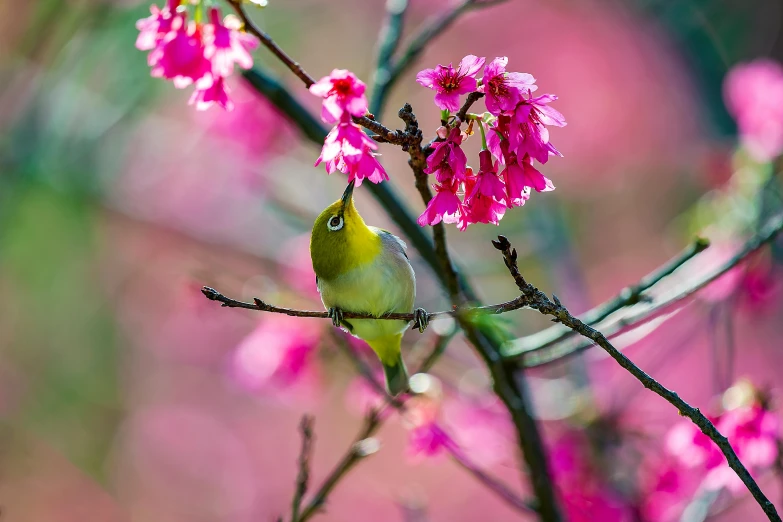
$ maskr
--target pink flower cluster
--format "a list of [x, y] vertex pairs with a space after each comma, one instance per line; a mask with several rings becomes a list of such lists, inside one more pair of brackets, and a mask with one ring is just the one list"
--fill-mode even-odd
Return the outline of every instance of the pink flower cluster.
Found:
[[[757, 400], [728, 410], [717, 416], [710, 419], [721, 433], [726, 436], [740, 460], [752, 474], [770, 468], [778, 459], [778, 439], [780, 435], [780, 424], [778, 419]], [[667, 448], [672, 455], [678, 458], [684, 467], [704, 469], [708, 471], [705, 477], [705, 488], [718, 489], [725, 487], [735, 492], [741, 491], [745, 486], [730, 467], [722, 453], [716, 445], [690, 421], [682, 421], [673, 427], [667, 437]]]
[[310, 93], [323, 98], [321, 118], [325, 123], [336, 124], [326, 138], [320, 155], [315, 164], [324, 163], [328, 174], [338, 170], [348, 175], [349, 181], [355, 181], [358, 187], [365, 178], [376, 184], [389, 179], [388, 175], [376, 157], [377, 144], [365, 134], [361, 128], [353, 122], [352, 118], [362, 116], [367, 112], [368, 104], [364, 93], [367, 86], [348, 70], [334, 69], [330, 75], [323, 78], [309, 87]]
[[[209, 23], [203, 23], [198, 20], [188, 20], [188, 10], [183, 0], [168, 0], [163, 10], [152, 4], [150, 17], [139, 20], [136, 25], [140, 32], [135, 45], [141, 51], [149, 51], [148, 58], [152, 76], [171, 80], [177, 88], [184, 88], [192, 84], [196, 86], [189, 102], [199, 110], [205, 110], [215, 103], [229, 111], [234, 108], [229, 96], [229, 89], [224, 80], [233, 73], [235, 64], [247, 70], [254, 64], [250, 52], [258, 43], [255, 37], [240, 31], [241, 24], [236, 17], [228, 16], [221, 22], [220, 11], [216, 6], [209, 9]], [[204, 8], [199, 2], [196, 9]]]
[[[533, 97], [532, 93], [537, 90], [534, 77], [526, 73], [506, 72], [507, 57], [498, 57], [485, 66], [485, 59], [468, 54], [457, 67], [439, 65], [434, 69], [425, 69], [417, 74], [418, 83], [436, 91], [435, 104], [445, 112], [457, 111], [460, 106], [460, 95], [476, 91], [483, 93], [488, 114], [478, 120], [483, 138], [483, 146], [479, 156], [479, 169], [476, 174], [467, 164], [467, 158], [461, 147], [465, 136], [460, 130], [461, 121], [455, 119], [450, 129], [440, 130], [441, 140], [436, 142], [428, 158], [425, 172], [435, 175], [437, 183], [434, 187], [436, 194], [417, 221], [422, 226], [440, 223], [457, 223], [460, 230], [465, 230], [471, 223], [492, 223], [497, 225], [507, 209], [524, 205], [533, 190], [540, 192], [551, 191], [555, 187], [533, 164], [534, 159], [544, 165], [552, 155], [563, 156], [550, 142], [547, 126], [564, 127], [566, 123], [563, 115], [548, 105], [558, 97], [550, 94]], [[474, 77], [483, 66], [485, 71], [480, 82]]]

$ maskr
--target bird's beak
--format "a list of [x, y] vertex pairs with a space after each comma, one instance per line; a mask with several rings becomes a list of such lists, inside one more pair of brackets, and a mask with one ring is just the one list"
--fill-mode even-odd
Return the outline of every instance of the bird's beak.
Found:
[[346, 188], [341, 198], [342, 204], [344, 208], [351, 199], [355, 184], [355, 181], [351, 181]]

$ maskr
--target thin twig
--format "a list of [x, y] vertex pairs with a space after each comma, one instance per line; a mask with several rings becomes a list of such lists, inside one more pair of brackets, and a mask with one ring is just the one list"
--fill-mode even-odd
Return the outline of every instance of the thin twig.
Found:
[[[248, 309], [265, 312], [282, 314], [294, 317], [332, 319], [327, 311], [300, 310], [275, 306], [256, 298], [253, 303], [239, 301], [228, 297], [213, 288], [204, 286], [201, 290], [205, 297], [210, 300], [220, 302], [223, 307]], [[468, 306], [451, 310], [427, 313], [427, 318], [431, 320], [449, 316], [480, 314], [499, 314], [522, 308], [527, 306], [527, 298], [521, 296], [512, 300], [494, 305], [476, 306]], [[343, 311], [343, 317], [347, 319], [368, 319], [413, 321], [418, 317], [413, 313], [389, 313], [379, 317], [368, 313], [358, 313]]]
[[314, 417], [307, 415], [302, 417], [300, 425], [300, 431], [302, 435], [302, 444], [298, 463], [299, 467], [295, 492], [292, 504], [292, 522], [299, 522], [299, 512], [303, 498], [308, 488], [310, 464], [313, 449], [314, 431]]
[[573, 316], [559, 301], [553, 294], [552, 300], [537, 288], [526, 281], [519, 271], [517, 264], [517, 255], [510, 243], [504, 236], [499, 236], [497, 241], [493, 241], [494, 246], [503, 253], [505, 263], [520, 291], [531, 299], [531, 307], [572, 329], [604, 349], [618, 364], [629, 372], [646, 387], [677, 408], [681, 415], [687, 417], [718, 446], [726, 458], [729, 465], [743, 482], [771, 521], [778, 522], [782, 521], [774, 506], [764, 494], [737, 456], [727, 438], [720, 433], [709, 419], [682, 399], [674, 392], [665, 387], [642, 370], [609, 342], [603, 334]]
[[[706, 239], [697, 238], [682, 252], [643, 278], [635, 284], [627, 287], [614, 297], [579, 316], [580, 321], [594, 326], [616, 312], [626, 307], [637, 304], [645, 299], [645, 292], [650, 289], [708, 247], [709, 243]], [[547, 329], [532, 335], [518, 339], [503, 353], [509, 357], [513, 357], [519, 354], [534, 352], [546, 348], [563, 340], [576, 335], [573, 331], [559, 325], [555, 325]]]
[[466, 121], [468, 111], [475, 102], [484, 97], [484, 93], [476, 92], [470, 92], [465, 101], [459, 111], [455, 115], [457, 119], [461, 122]]
[[[659, 296], [649, 303], [641, 303], [624, 315], [601, 328], [607, 338], [612, 338], [656, 318], [674, 308], [683, 306], [688, 298], [739, 265], [748, 257], [776, 238], [783, 230], [783, 213], [767, 221], [767, 222], [756, 235], [751, 238], [733, 257], [717, 267]], [[504, 354], [515, 360], [517, 364], [526, 367], [535, 367], [551, 363], [576, 354], [593, 346], [592, 342], [584, 342], [575, 339], [574, 342], [561, 342], [543, 350], [531, 350], [510, 345], [508, 351], [504, 350]]]

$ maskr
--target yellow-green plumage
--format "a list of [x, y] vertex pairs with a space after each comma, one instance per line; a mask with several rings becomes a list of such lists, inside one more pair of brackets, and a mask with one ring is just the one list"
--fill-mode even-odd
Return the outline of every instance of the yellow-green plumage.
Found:
[[[329, 206], [319, 215], [314, 224], [310, 243], [311, 257], [323, 303], [326, 308], [336, 308], [345, 312], [368, 313], [379, 317], [389, 313], [412, 313], [415, 299], [415, 276], [404, 250], [405, 244], [391, 233], [366, 225], [353, 204], [351, 183], [342, 199]], [[400, 351], [402, 335], [409, 323], [404, 321], [361, 319], [345, 319], [341, 324], [354, 335], [365, 340], [379, 357], [384, 367], [389, 392], [394, 395], [406, 390], [408, 385], [407, 375]]]

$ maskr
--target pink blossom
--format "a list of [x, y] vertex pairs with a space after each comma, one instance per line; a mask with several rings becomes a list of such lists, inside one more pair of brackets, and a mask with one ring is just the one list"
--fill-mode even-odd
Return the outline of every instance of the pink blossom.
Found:
[[485, 59], [470, 55], [466, 55], [455, 70], [451, 63], [446, 67], [439, 64], [435, 69], [426, 69], [419, 72], [416, 77], [417, 82], [421, 85], [436, 91], [435, 104], [443, 110], [456, 111], [460, 108], [459, 101], [460, 95], [475, 91], [477, 87], [475, 76], [484, 64]]
[[144, 51], [149, 51], [158, 47], [166, 35], [171, 29], [173, 19], [181, 0], [168, 0], [167, 4], [163, 9], [159, 9], [156, 5], [151, 5], [150, 9], [151, 13], [150, 17], [138, 20], [135, 27], [140, 31], [135, 44], [137, 49]]
[[735, 66], [726, 77], [724, 84], [724, 98], [729, 111], [736, 119], [742, 143], [753, 157], [760, 161], [770, 161], [783, 151], [783, 65], [770, 59], [761, 59], [748, 63]]
[[511, 151], [521, 157], [526, 154], [543, 164], [547, 162], [549, 155], [563, 156], [549, 141], [549, 133], [545, 125], [550, 125], [562, 127], [567, 125], [561, 113], [547, 105], [558, 98], [554, 95], [546, 94], [539, 97], [523, 100], [514, 110], [509, 122], [509, 131], [508, 138]]
[[[683, 420], [673, 426], [666, 437], [666, 447], [669, 453], [675, 457], [686, 467], [703, 467], [709, 470], [723, 463], [723, 455], [714, 442], [689, 420]], [[718, 422], [716, 417], [709, 418], [714, 423]]]
[[436, 225], [442, 221], [445, 223], [457, 223], [465, 211], [462, 203], [457, 194], [459, 182], [447, 182], [434, 186], [436, 194], [429, 202], [426, 209], [419, 217], [417, 221], [420, 226], [431, 225]]
[[436, 178], [439, 183], [448, 183], [452, 181], [464, 181], [467, 164], [467, 158], [464, 152], [461, 148], [463, 138], [459, 127], [454, 127], [449, 133], [445, 141], [437, 142], [433, 145], [433, 151], [427, 158], [427, 166], [424, 171], [429, 174], [435, 174]]
[[407, 454], [411, 458], [433, 457], [438, 455], [443, 451], [449, 449], [456, 449], [457, 445], [449, 435], [435, 422], [430, 422], [412, 427], [409, 431], [407, 450]]
[[206, 110], [214, 104], [217, 104], [227, 111], [233, 111], [234, 105], [229, 96], [230, 90], [225, 82], [225, 78], [221, 76], [212, 76], [213, 81], [204, 86], [197, 85], [189, 101], [189, 105], [195, 104], [197, 110], [201, 111]]
[[366, 85], [350, 71], [342, 69], [334, 69], [330, 75], [322, 78], [317, 82], [310, 86], [309, 90], [312, 94], [324, 98], [321, 115], [322, 120], [327, 123], [336, 123], [342, 119], [344, 112], [357, 117], [362, 116], [367, 112], [368, 104], [365, 94]]
[[520, 165], [516, 154], [510, 153], [506, 158], [505, 170], [500, 174], [504, 178], [507, 195], [507, 202], [510, 208], [514, 206], [522, 206], [529, 197], [531, 189], [541, 192], [551, 191], [555, 188], [551, 181], [538, 171], [533, 165], [530, 156], [525, 155]]
[[523, 93], [530, 93], [536, 90], [535, 79], [532, 75], [526, 73], [506, 72], [508, 57], [497, 57], [485, 67], [482, 84], [478, 92], [484, 92], [487, 110], [492, 114], [498, 116], [501, 112], [513, 110], [522, 99]]
[[474, 177], [468, 178], [465, 185], [466, 198], [464, 203], [466, 210], [464, 217], [464, 226], [473, 223], [491, 223], [497, 225], [507, 209], [504, 203], [506, 195], [505, 188], [497, 175], [497, 165], [493, 166], [491, 153], [487, 150], [481, 150], [480, 155], [480, 172]]
[[272, 389], [286, 388], [305, 378], [308, 374], [311, 356], [317, 346], [321, 333], [320, 323], [271, 313], [238, 345], [234, 353], [232, 362], [234, 375], [240, 384], [249, 389], [258, 391]]
[[210, 23], [204, 27], [204, 56], [212, 62], [212, 73], [217, 77], [229, 77], [233, 72], [235, 63], [244, 69], [252, 68], [253, 60], [249, 51], [257, 47], [258, 43], [257, 39], [251, 35], [240, 31], [238, 27], [231, 26], [233, 18], [226, 17], [227, 25], [221, 22], [219, 8], [210, 8]]
[[195, 82], [198, 88], [204, 88], [212, 83], [212, 64], [204, 55], [204, 47], [199, 26], [193, 22], [187, 24], [183, 16], [177, 16], [173, 19], [171, 31], [165, 36], [161, 45], [151, 52], [150, 59], [153, 66], [151, 73], [152, 77], [160, 77], [172, 80], [176, 88], [183, 88]]
[[315, 167], [324, 162], [328, 175], [338, 170], [347, 174], [349, 182], [355, 180], [358, 187], [364, 178], [374, 183], [379, 183], [390, 178], [373, 152], [378, 147], [359, 127], [350, 120], [350, 116], [344, 115], [339, 124], [335, 126], [326, 138], [321, 154], [315, 163]]

